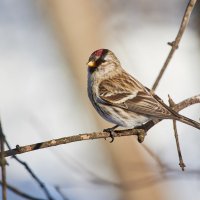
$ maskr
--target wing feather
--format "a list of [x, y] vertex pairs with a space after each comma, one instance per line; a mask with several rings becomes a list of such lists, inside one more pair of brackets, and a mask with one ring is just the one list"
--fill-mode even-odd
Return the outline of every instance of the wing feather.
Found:
[[148, 115], [148, 116], [160, 118], [170, 118], [174, 115], [171, 111], [158, 96], [151, 94], [150, 89], [146, 88], [140, 83], [135, 79], [132, 76], [131, 79], [123, 78], [123, 76], [119, 77], [121, 78], [117, 77], [111, 79], [107, 79], [101, 82], [99, 86], [99, 93], [100, 103], [117, 107], [140, 114]]

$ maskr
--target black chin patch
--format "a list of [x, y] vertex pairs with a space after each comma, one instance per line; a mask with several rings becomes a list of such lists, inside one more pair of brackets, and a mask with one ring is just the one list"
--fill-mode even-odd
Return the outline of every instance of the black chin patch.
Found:
[[91, 74], [98, 68], [96, 67], [88, 67], [89, 74], [90, 72]]

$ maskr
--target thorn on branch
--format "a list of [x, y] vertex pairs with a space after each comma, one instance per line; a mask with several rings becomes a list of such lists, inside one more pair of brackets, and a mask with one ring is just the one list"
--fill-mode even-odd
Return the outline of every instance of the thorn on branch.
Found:
[[166, 43], [173, 48], [176, 49], [180, 48], [179, 47], [178, 43], [177, 45], [175, 41], [171, 42]]

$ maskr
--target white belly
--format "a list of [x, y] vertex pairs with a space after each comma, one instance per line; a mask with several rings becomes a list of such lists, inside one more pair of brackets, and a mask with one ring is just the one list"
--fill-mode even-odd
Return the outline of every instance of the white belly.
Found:
[[101, 105], [99, 110], [97, 110], [102, 117], [106, 120], [110, 122], [118, 125], [121, 126], [129, 128], [133, 128], [134, 127], [139, 126], [150, 120], [149, 118], [143, 115], [142, 115], [132, 112], [120, 108], [114, 107]]

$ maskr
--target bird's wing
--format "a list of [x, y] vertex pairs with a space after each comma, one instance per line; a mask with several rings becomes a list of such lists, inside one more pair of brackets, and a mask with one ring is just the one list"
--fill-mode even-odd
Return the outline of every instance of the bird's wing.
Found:
[[[144, 87], [143, 85], [136, 80], [131, 77], [131, 81], [129, 78], [128, 82], [129, 81], [127, 88], [124, 84], [127, 82], [124, 82], [125, 80], [116, 81], [112, 79], [103, 81], [101, 83], [99, 86], [99, 103], [113, 106], [122, 108], [123, 109], [141, 114], [147, 115], [152, 117], [161, 118], [171, 118], [173, 115], [171, 111], [168, 106], [164, 104], [161, 99], [157, 96], [152, 94], [151, 93], [149, 89]], [[130, 81], [131, 82], [134, 81], [134, 82], [131, 87], [130, 85]], [[136, 88], [133, 87], [138, 87]]]

